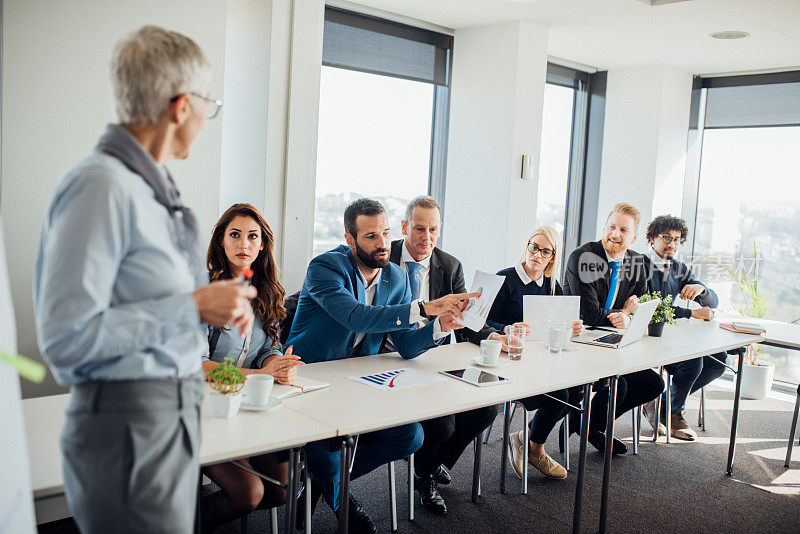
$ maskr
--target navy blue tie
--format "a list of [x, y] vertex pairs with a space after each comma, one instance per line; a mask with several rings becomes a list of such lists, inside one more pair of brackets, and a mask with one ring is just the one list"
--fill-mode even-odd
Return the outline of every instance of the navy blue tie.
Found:
[[417, 300], [419, 297], [419, 282], [417, 278], [417, 275], [423, 266], [419, 263], [411, 261], [406, 262], [406, 267], [408, 271], [412, 300]]
[[612, 309], [614, 304], [616, 289], [618, 278], [618, 274], [620, 266], [620, 262], [616, 261], [608, 261], [611, 269], [611, 274], [609, 288], [609, 292], [605, 304], [605, 309]]

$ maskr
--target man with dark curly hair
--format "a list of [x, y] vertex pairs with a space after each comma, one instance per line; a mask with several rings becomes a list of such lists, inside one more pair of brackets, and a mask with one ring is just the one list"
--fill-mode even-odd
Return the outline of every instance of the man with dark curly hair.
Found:
[[[709, 321], [713, 318], [718, 299], [714, 291], [697, 280], [688, 266], [673, 258], [680, 244], [684, 243], [689, 232], [684, 219], [662, 214], [651, 221], [646, 230], [646, 238], [652, 249], [652, 253], [645, 256], [645, 264], [648, 275], [648, 292], [658, 291], [664, 296], [679, 297], [688, 301], [695, 301], [702, 306], [694, 311], [688, 308], [673, 306], [676, 318], [693, 318]], [[671, 394], [671, 437], [693, 442], [697, 435], [682, 416], [688, 396], [720, 376], [725, 371], [721, 361], [726, 361], [727, 356], [725, 352], [664, 366], [667, 371], [673, 375]], [[648, 420], [654, 427], [655, 421], [655, 402], [650, 402], [643, 407]], [[665, 392], [661, 405], [660, 421], [666, 421], [666, 411]], [[658, 430], [660, 435], [666, 435], [666, 427], [659, 421]]]

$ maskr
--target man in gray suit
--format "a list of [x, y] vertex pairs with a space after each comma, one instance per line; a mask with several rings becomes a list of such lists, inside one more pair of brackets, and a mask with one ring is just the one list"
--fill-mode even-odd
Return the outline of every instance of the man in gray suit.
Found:
[[[462, 265], [458, 259], [436, 247], [441, 227], [440, 209], [436, 200], [429, 196], [420, 196], [411, 200], [401, 223], [404, 239], [391, 242], [390, 261], [408, 270], [413, 299], [434, 300], [447, 295], [466, 292]], [[452, 468], [469, 443], [493, 421], [497, 413], [497, 405], [465, 412], [441, 417], [421, 422], [425, 435], [423, 445], [415, 454], [415, 469], [416, 487], [420, 495], [421, 504], [432, 513], [443, 516], [447, 510], [446, 505], [438, 490], [438, 484], [445, 485], [452, 481], [448, 470]], [[478, 342], [488, 337], [499, 338], [500, 334], [489, 327], [485, 327], [477, 333], [465, 328], [455, 331], [457, 340]], [[424, 326], [432, 317], [422, 318], [418, 326]]]

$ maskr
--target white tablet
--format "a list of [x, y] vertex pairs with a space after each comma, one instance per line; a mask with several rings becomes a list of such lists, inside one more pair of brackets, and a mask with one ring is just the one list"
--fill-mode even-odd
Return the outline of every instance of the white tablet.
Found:
[[439, 372], [443, 374], [479, 387], [493, 385], [510, 382], [510, 380], [494, 374], [486, 372], [474, 367], [467, 367], [469, 368]]

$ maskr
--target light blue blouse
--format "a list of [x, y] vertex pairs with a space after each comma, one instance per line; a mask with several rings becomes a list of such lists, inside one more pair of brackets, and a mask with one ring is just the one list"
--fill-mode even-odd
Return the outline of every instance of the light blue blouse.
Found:
[[196, 286], [187, 255], [176, 244], [174, 224], [165, 207], [155, 200], [153, 191], [140, 176], [131, 172], [116, 158], [95, 151], [62, 176], [45, 215], [34, 280], [34, 305], [39, 346], [57, 381], [64, 386], [98, 380], [103, 381], [185, 377], [200, 371], [202, 355], [207, 352], [207, 343], [192, 293]]
[[[273, 355], [283, 353], [279, 342], [271, 349], [272, 341], [263, 330], [263, 322], [261, 316], [255, 315], [249, 348], [241, 367], [259, 369], [266, 358]], [[203, 359], [223, 363], [225, 358], [232, 358], [236, 364], [244, 347], [245, 338], [240, 337], [240, 328], [216, 329], [220, 332], [214, 352]]]

